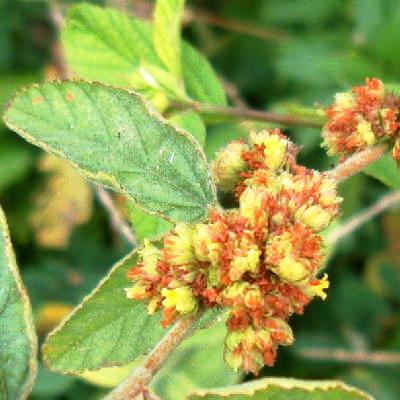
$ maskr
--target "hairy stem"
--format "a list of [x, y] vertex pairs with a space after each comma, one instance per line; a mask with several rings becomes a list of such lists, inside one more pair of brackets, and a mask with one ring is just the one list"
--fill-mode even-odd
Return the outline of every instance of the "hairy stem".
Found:
[[400, 190], [396, 190], [391, 192], [384, 196], [374, 204], [362, 211], [358, 214], [351, 218], [341, 226], [331, 232], [327, 239], [328, 243], [332, 245], [336, 244], [339, 240], [355, 231], [357, 229], [362, 225], [381, 213], [388, 209], [400, 204]]
[[215, 117], [219, 118], [224, 117], [228, 117], [236, 119], [244, 119], [268, 122], [289, 126], [294, 126], [316, 128], [322, 128], [325, 119], [319, 117], [311, 118], [306, 118], [293, 115], [280, 114], [272, 112], [257, 110], [244, 107], [234, 107], [213, 105], [196, 102], [188, 102], [182, 103], [176, 102], [171, 104], [176, 108], [181, 109], [191, 109], [206, 117]]
[[150, 382], [155, 374], [160, 368], [169, 356], [189, 333], [194, 324], [199, 318], [201, 314], [199, 312], [196, 316], [188, 318], [181, 319], [176, 322], [171, 329], [145, 359], [143, 363], [133, 371], [133, 373], [121, 384], [108, 395], [105, 400], [122, 400], [135, 399], [146, 387]]
[[387, 144], [383, 144], [367, 149], [355, 154], [339, 165], [327, 173], [339, 182], [349, 178], [357, 173], [362, 171], [365, 167], [379, 159], [383, 155], [387, 149]]

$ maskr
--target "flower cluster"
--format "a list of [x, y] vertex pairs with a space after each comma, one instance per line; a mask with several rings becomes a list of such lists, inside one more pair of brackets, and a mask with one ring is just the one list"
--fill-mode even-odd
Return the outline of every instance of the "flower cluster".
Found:
[[317, 233], [325, 228], [338, 213], [340, 199], [337, 195], [335, 181], [326, 175], [296, 164], [297, 148], [278, 130], [251, 132], [248, 144], [237, 140], [217, 154], [212, 168], [218, 189], [231, 193], [237, 197], [239, 207], [227, 210], [213, 210], [207, 222], [195, 224], [178, 224], [164, 239], [160, 249], [147, 241], [141, 251], [139, 263], [129, 271], [129, 278], [134, 282], [132, 287], [126, 290], [128, 298], [147, 300], [149, 314], [161, 308], [164, 314], [163, 325], [167, 326], [180, 316], [193, 315], [201, 307], [225, 307], [229, 309], [224, 357], [227, 363], [236, 370], [240, 369], [257, 374], [264, 365], [273, 365], [278, 345], [290, 345], [293, 341], [293, 334], [287, 320], [294, 313], [301, 314], [305, 306], [316, 296], [326, 298], [324, 291], [329, 285], [326, 274], [321, 278], [317, 277], [324, 260], [322, 237]]
[[331, 156], [337, 154], [344, 158], [353, 153], [366, 148], [386, 139], [393, 143], [393, 157], [399, 164], [400, 160], [400, 123], [399, 118], [400, 98], [386, 90], [383, 83], [378, 79], [374, 78], [365, 80], [367, 85], [353, 88], [351, 92], [340, 93], [336, 94], [334, 103], [326, 111], [328, 120], [323, 130], [324, 144]]

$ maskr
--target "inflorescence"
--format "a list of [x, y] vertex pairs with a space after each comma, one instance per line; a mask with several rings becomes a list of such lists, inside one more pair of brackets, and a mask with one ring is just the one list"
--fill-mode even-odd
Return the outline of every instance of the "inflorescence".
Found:
[[392, 156], [400, 164], [400, 124], [399, 119], [400, 97], [387, 90], [380, 79], [366, 79], [366, 85], [353, 88], [351, 92], [338, 93], [335, 97], [335, 102], [325, 111], [328, 121], [323, 129], [324, 145], [327, 149], [329, 155], [339, 155], [343, 159], [356, 152], [367, 148], [379, 142], [388, 141], [393, 144]]
[[293, 313], [301, 314], [308, 303], [316, 296], [326, 299], [325, 289], [329, 286], [326, 273], [322, 278], [318, 276], [324, 262], [323, 238], [318, 234], [338, 215], [341, 198], [337, 194], [336, 182], [326, 174], [296, 164], [297, 148], [277, 129], [251, 133], [248, 143], [236, 140], [218, 153], [212, 167], [215, 181], [219, 190], [230, 193], [237, 198], [238, 207], [226, 210], [216, 209], [211, 211], [208, 222], [193, 224], [178, 224], [164, 239], [160, 247], [147, 241], [139, 253], [139, 263], [130, 270], [129, 278], [134, 284], [126, 290], [128, 298], [146, 301], [150, 315], [163, 308], [163, 327], [167, 326], [182, 316], [194, 315], [200, 308], [225, 307], [229, 310], [224, 356], [227, 363], [236, 370], [240, 369], [257, 374], [264, 365], [274, 365], [278, 345], [290, 345], [294, 339], [288, 320]]

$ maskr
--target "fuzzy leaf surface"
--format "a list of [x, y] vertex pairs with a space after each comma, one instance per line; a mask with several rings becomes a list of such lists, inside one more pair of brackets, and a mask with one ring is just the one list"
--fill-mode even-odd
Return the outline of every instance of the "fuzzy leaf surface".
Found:
[[44, 357], [49, 368], [55, 371], [63, 373], [80, 373], [86, 370], [95, 370], [107, 367], [127, 364], [148, 351], [158, 342], [166, 332], [160, 325], [161, 318], [159, 314], [149, 316], [144, 302], [138, 302], [126, 298], [124, 290], [129, 284], [126, 274], [137, 262], [137, 252], [133, 251], [113, 267], [108, 275], [102, 280], [98, 286], [75, 310], [67, 320], [49, 336], [44, 346]]
[[[153, 78], [149, 75], [148, 66], [151, 65], [155, 69], [164, 68], [164, 64], [158, 55], [153, 44], [153, 31], [152, 24], [128, 16], [118, 11], [87, 4], [71, 7], [62, 36], [68, 62], [74, 72], [84, 79], [95, 80], [114, 85], [129, 87], [139, 90], [143, 88], [143, 82], [138, 86], [138, 75], [148, 81]], [[181, 58], [183, 79], [187, 94], [196, 100], [214, 104], [226, 105], [226, 98], [222, 87], [213, 69], [205, 57], [187, 43], [181, 42]], [[147, 70], [143, 77], [143, 69]]]
[[37, 340], [34, 328], [31, 307], [27, 294], [20, 277], [16, 263], [4, 214], [0, 207], [0, 400], [26, 399], [32, 388], [36, 374], [37, 366], [36, 356], [37, 352]]
[[5, 114], [5, 120], [9, 127], [27, 140], [49, 152], [67, 159], [88, 178], [128, 195], [149, 212], [159, 214], [175, 221], [193, 222], [206, 217], [209, 208], [215, 201], [215, 195], [206, 159], [198, 143], [187, 133], [175, 128], [158, 114], [137, 94], [97, 83], [67, 81], [65, 82], [50, 82], [25, 89], [14, 98]]

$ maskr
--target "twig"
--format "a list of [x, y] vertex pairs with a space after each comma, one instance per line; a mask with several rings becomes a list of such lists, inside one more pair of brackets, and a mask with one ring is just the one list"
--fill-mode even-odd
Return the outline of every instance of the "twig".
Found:
[[289, 36], [286, 34], [280, 31], [268, 29], [248, 23], [243, 21], [227, 19], [211, 13], [209, 13], [203, 10], [195, 9], [186, 9], [185, 14], [185, 23], [197, 22], [201, 22], [233, 32], [258, 38], [267, 41], [281, 42], [287, 40]]
[[115, 232], [119, 233], [130, 243], [135, 247], [137, 247], [137, 241], [131, 229], [122, 217], [113, 200], [110, 194], [102, 187], [96, 185], [95, 188], [96, 194], [100, 202], [108, 214], [110, 219], [111, 225]]
[[322, 122], [312, 118], [308, 119], [291, 115], [280, 114], [272, 112], [256, 110], [243, 107], [234, 107], [213, 105], [196, 102], [187, 102], [183, 103], [175, 102], [171, 105], [179, 109], [191, 109], [205, 116], [224, 117], [228, 116], [237, 119], [245, 119], [263, 121], [276, 123], [289, 126], [296, 126], [317, 128], [321, 128], [323, 124]]
[[396, 205], [400, 205], [400, 190], [395, 191], [391, 192], [384, 196], [374, 204], [362, 211], [358, 214], [351, 218], [341, 226], [330, 233], [326, 241], [331, 245], [333, 245], [341, 239], [349, 234], [350, 234], [360, 227], [360, 226], [369, 221], [376, 216], [388, 209]]
[[130, 376], [107, 396], [105, 400], [132, 400], [140, 394], [169, 356], [188, 334], [190, 330], [201, 314], [198, 314], [194, 317], [181, 319], [177, 321], [168, 333], [149, 354], [141, 365], [134, 370], [131, 376]]
[[299, 355], [305, 358], [321, 361], [332, 361], [349, 363], [354, 364], [390, 365], [396, 365], [400, 364], [400, 352], [376, 351], [357, 351], [342, 349], [308, 348], [310, 349], [302, 349], [297, 351]]
[[338, 181], [342, 181], [356, 174], [361, 171], [367, 166], [380, 158], [385, 152], [387, 148], [387, 144], [382, 144], [365, 150], [355, 154], [339, 165], [332, 170], [328, 172], [332, 177]]

